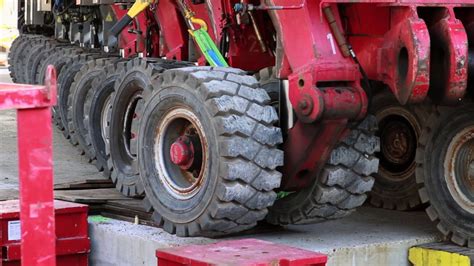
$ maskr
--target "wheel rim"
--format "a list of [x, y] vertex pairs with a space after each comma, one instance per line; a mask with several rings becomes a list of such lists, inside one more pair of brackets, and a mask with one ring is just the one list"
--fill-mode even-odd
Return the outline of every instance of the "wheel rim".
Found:
[[122, 135], [125, 153], [131, 160], [135, 160], [137, 157], [137, 151], [135, 143], [138, 137], [138, 133], [134, 130], [138, 128], [138, 116], [137, 111], [143, 103], [143, 99], [142, 98], [141, 93], [135, 93], [130, 99], [126, 108], [125, 113], [123, 124], [123, 130]]
[[416, 167], [415, 160], [418, 139], [421, 128], [415, 116], [404, 108], [396, 106], [387, 108], [381, 111], [376, 115], [379, 126], [378, 136], [380, 137], [381, 145], [381, 150], [378, 156], [380, 160], [380, 167], [379, 172], [386, 178], [393, 181], [403, 181], [411, 177], [414, 173]]
[[447, 186], [451, 195], [458, 204], [465, 210], [474, 214], [474, 126], [463, 129], [460, 133], [456, 134], [449, 144], [444, 162], [444, 175]]
[[178, 107], [169, 111], [160, 122], [156, 129], [156, 133], [154, 150], [155, 160], [155, 166], [158, 171], [158, 177], [168, 192], [174, 197], [178, 199], [189, 199], [198, 193], [205, 180], [205, 172], [207, 168], [207, 140], [202, 125], [197, 117], [192, 111], [185, 107]]
[[107, 131], [109, 127], [109, 126], [108, 122], [111, 114], [111, 109], [112, 101], [111, 103], [112, 98], [110, 94], [106, 99], [102, 108], [101, 113], [101, 135], [104, 141], [108, 146], [109, 142], [109, 139]]

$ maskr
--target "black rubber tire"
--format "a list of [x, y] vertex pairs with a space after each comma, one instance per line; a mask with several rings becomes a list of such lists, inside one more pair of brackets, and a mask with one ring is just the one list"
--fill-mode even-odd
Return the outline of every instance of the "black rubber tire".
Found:
[[26, 71], [27, 59], [29, 56], [32, 49], [39, 43], [49, 40], [45, 37], [36, 35], [33, 35], [19, 45], [18, 49], [20, 52], [18, 53], [13, 65], [17, 83], [21, 83], [26, 84], [26, 77], [27, 69]]
[[54, 40], [46, 40], [43, 42], [36, 42], [32, 48], [31, 49], [26, 59], [26, 64], [25, 66], [26, 72], [24, 77], [27, 84], [34, 84], [32, 81], [31, 73], [37, 71], [38, 64], [37, 57], [39, 56], [40, 52], [46, 50], [48, 45]]
[[58, 125], [62, 132], [65, 138], [70, 139], [70, 134], [68, 124], [68, 100], [71, 86], [74, 81], [74, 77], [84, 64], [90, 60], [91, 60], [107, 56], [97, 51], [97, 53], [85, 53], [66, 58], [65, 62], [58, 77], [58, 102], [57, 100], [58, 112], [60, 117], [60, 121]]
[[34, 58], [38, 55], [38, 51], [42, 49], [42, 47], [46, 46], [47, 43], [52, 41], [52, 39], [46, 38], [39, 38], [31, 40], [25, 47], [23, 52], [21, 52], [25, 54], [19, 62], [21, 70], [23, 71], [19, 74], [19, 79], [20, 83], [29, 84], [31, 84], [29, 78], [29, 73], [30, 73], [33, 66]]
[[416, 164], [415, 160], [416, 154], [416, 146], [420, 135], [433, 107], [429, 103], [414, 105], [414, 104], [402, 106], [391, 92], [384, 91], [374, 96], [371, 102], [370, 113], [377, 117], [379, 128], [376, 135], [380, 138], [386, 119], [390, 119], [391, 116], [396, 115], [402, 119], [403, 123], [411, 123], [413, 126], [411, 134], [416, 138], [413, 143], [414, 148], [412, 157], [412, 163], [408, 165], [401, 171], [389, 170], [390, 166], [385, 167], [384, 158], [382, 154], [383, 148], [383, 141], [381, 141], [381, 152], [376, 154], [380, 161], [379, 169], [378, 173], [374, 174], [375, 182], [372, 190], [369, 195], [370, 199], [369, 201], [371, 205], [387, 209], [403, 210], [411, 210], [420, 208], [422, 204], [418, 194], [419, 186], [416, 182]]
[[18, 83], [19, 83], [19, 71], [21, 71], [20, 64], [20, 63], [22, 59], [25, 55], [24, 53], [24, 49], [26, 45], [33, 40], [40, 38], [44, 38], [43, 36], [27, 34], [22, 34], [17, 38], [18, 42], [15, 47], [11, 52], [8, 59], [10, 75], [12, 78], [13, 82]]
[[284, 86], [283, 81], [277, 77], [277, 73], [274, 67], [269, 67], [262, 69], [254, 75], [259, 82], [261, 87], [266, 91], [270, 98], [270, 105], [274, 107], [277, 111], [279, 117], [278, 126], [282, 129], [282, 133], [285, 139], [287, 133], [287, 129], [291, 127], [290, 123], [296, 119], [291, 111], [288, 110], [292, 109], [286, 101], [285, 97]]
[[56, 40], [52, 39], [47, 39], [47, 40], [33, 47], [27, 60], [27, 65], [26, 82], [29, 84], [38, 84], [36, 81], [36, 74], [39, 70], [42, 59], [43, 61], [50, 52], [52, 48], [60, 44]]
[[[277, 196], [273, 190], [280, 185], [281, 173], [274, 169], [283, 164], [283, 152], [276, 147], [282, 142], [281, 130], [273, 125], [278, 119], [275, 109], [267, 104], [270, 100], [266, 92], [260, 88], [256, 79], [243, 71], [231, 68], [191, 67], [166, 71], [160, 78], [155, 90], [146, 102], [139, 135], [139, 157], [141, 177], [145, 185], [146, 195], [154, 210], [153, 218], [156, 224], [168, 232], [180, 236], [218, 236], [242, 231], [253, 227], [266, 216], [268, 207], [272, 205]], [[172, 108], [183, 105], [190, 109], [198, 118], [206, 135], [209, 167], [203, 173], [206, 177], [201, 189], [193, 197], [186, 199], [178, 199], [166, 190], [157, 175], [153, 144], [156, 131], [155, 127], [167, 112]]]
[[474, 107], [472, 103], [461, 107], [449, 108], [438, 107], [430, 116], [419, 140], [417, 159], [417, 181], [421, 186], [419, 193], [422, 202], [428, 204], [426, 211], [430, 219], [436, 224], [439, 231], [448, 239], [461, 246], [465, 246], [474, 247], [474, 213], [472, 209], [469, 211], [462, 207], [454, 198], [450, 192], [445, 177], [444, 161], [449, 144], [460, 131], [474, 125], [473, 114], [474, 116]]
[[49, 59], [52, 54], [55, 54], [56, 49], [62, 48], [66, 48], [71, 47], [69, 43], [62, 42], [54, 41], [47, 42], [43, 50], [38, 51], [38, 55], [34, 59], [29, 75], [29, 82], [32, 84], [44, 84], [44, 78], [48, 64], [47, 59]]
[[53, 106], [52, 111], [53, 117], [53, 121], [60, 130], [65, 130], [61, 120], [59, 104], [59, 92], [61, 91], [60, 80], [61, 74], [65, 65], [71, 63], [71, 58], [85, 52], [83, 49], [72, 46], [73, 47], [67, 47], [55, 49], [57, 50], [47, 58], [42, 70], [40, 70], [39, 75], [36, 79], [44, 82], [45, 74], [46, 69], [47, 65], [53, 65], [56, 70], [58, 82], [58, 93], [57, 104]]
[[92, 147], [96, 155], [96, 165], [99, 171], [102, 171], [104, 176], [109, 177], [111, 176], [112, 166], [110, 170], [107, 163], [111, 154], [109, 154], [110, 149], [107, 142], [104, 138], [103, 130], [108, 130], [109, 125], [103, 125], [102, 114], [105, 110], [104, 108], [111, 109], [111, 106], [106, 106], [108, 98], [113, 94], [116, 81], [124, 71], [126, 63], [123, 58], [120, 62], [116, 62], [105, 66], [101, 73], [92, 83], [92, 97], [89, 112], [89, 135]]
[[38, 67], [38, 63], [39, 63], [37, 59], [42, 51], [46, 50], [49, 45], [53, 40], [48, 40], [44, 42], [39, 42], [31, 49], [30, 53], [26, 59], [27, 64], [26, 65], [26, 71], [25, 75], [26, 83], [30, 84], [34, 84], [34, 80], [32, 80], [32, 73], [36, 71]]
[[25, 36], [24, 35], [20, 35], [16, 38], [15, 38], [10, 47], [7, 57], [7, 62], [9, 66], [10, 76], [12, 80], [15, 80], [15, 76], [13, 70], [12, 72], [13, 67], [13, 63], [15, 55], [17, 54], [19, 50], [17, 49], [20, 44], [25, 38]]
[[372, 188], [374, 181], [372, 174], [378, 171], [378, 160], [373, 154], [379, 150], [379, 140], [375, 135], [377, 124], [375, 117], [369, 115], [351, 130], [350, 134], [339, 144], [332, 151], [329, 159], [318, 178], [311, 186], [278, 199], [270, 209], [267, 219], [268, 223], [281, 225], [294, 224], [309, 224], [331, 219], [341, 218], [350, 214], [365, 202], [368, 193]]
[[82, 48], [70, 45], [58, 45], [53, 48], [45, 54], [46, 58], [41, 61], [36, 73], [35, 80], [39, 84], [44, 84], [45, 75], [48, 65], [52, 65], [55, 67], [57, 75], [59, 75], [64, 64], [60, 63], [64, 61], [62, 59], [72, 56], [72, 54], [80, 54], [83, 50]]
[[278, 107], [278, 103], [280, 99], [280, 84], [281, 80], [277, 79], [276, 74], [274, 70], [274, 67], [269, 67], [262, 69], [257, 73], [255, 75], [256, 79], [259, 81], [260, 85], [267, 93], [271, 100], [271, 105], [275, 107]]
[[[139, 135], [137, 126], [140, 120], [143, 104], [143, 94], [151, 93], [153, 80], [162, 72], [162, 69], [154, 64], [155, 60], [149, 60], [137, 58], [126, 63], [124, 71], [120, 75], [112, 95], [112, 108], [108, 122], [111, 130], [108, 130], [109, 148], [108, 168], [113, 170], [111, 173], [111, 177], [117, 188], [123, 195], [130, 197], [140, 197], [144, 196], [144, 188], [139, 176], [137, 148], [136, 140], [131, 138], [126, 140], [129, 142], [129, 150], [135, 152], [135, 157], [128, 155], [125, 140], [124, 133], [129, 131], [130, 134]], [[127, 131], [124, 124], [126, 119], [127, 108], [131, 105], [133, 113], [129, 123], [131, 128]], [[131, 101], [135, 101], [136, 106], [132, 105]], [[135, 95], [138, 98], [132, 99]]]
[[70, 137], [69, 141], [80, 150], [80, 153], [84, 155], [91, 163], [96, 164], [96, 153], [92, 146], [89, 135], [89, 110], [93, 95], [91, 90], [93, 80], [97, 78], [102, 72], [105, 66], [118, 58], [116, 57], [106, 57], [108, 58], [93, 59], [87, 62], [83, 65], [75, 76], [70, 88], [67, 104], [68, 108], [67, 116], [68, 126]]
[[[108, 152], [109, 154], [107, 165], [109, 169], [114, 169], [111, 172], [111, 177], [117, 188], [124, 195], [130, 197], [140, 197], [144, 196], [144, 188], [139, 176], [137, 146], [136, 138], [129, 138], [122, 135], [127, 133], [139, 135], [139, 126], [143, 104], [143, 96], [150, 93], [153, 89], [152, 82], [166, 69], [181, 67], [190, 65], [190, 63], [170, 61], [160, 59], [146, 58], [148, 59], [136, 58], [127, 62], [124, 70], [116, 81], [114, 91], [112, 95], [112, 109], [108, 121], [110, 128], [108, 138], [110, 143]], [[134, 116], [130, 120], [130, 129], [126, 129], [124, 124], [126, 120], [127, 109], [136, 95], [134, 104], [129, 115]], [[134, 157], [128, 156], [127, 149], [125, 145], [125, 141], [129, 141], [129, 150], [134, 151], [137, 156]]]
[[21, 50], [18, 48], [25, 42], [29, 39], [29, 35], [24, 35], [22, 34], [15, 39], [12, 44], [9, 51], [7, 60], [9, 67], [8, 67], [11, 79], [15, 84], [17, 81], [16, 74], [14, 66], [16, 64], [15, 60], [16, 61]]

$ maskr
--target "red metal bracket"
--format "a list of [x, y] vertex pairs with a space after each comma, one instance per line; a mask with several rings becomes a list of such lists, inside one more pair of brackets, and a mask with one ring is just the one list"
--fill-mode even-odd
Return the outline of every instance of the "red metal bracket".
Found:
[[20, 187], [21, 217], [21, 256], [23, 265], [45, 265], [52, 266], [56, 265], [56, 248], [55, 225], [53, 195], [52, 139], [51, 108], [55, 103], [57, 90], [56, 81], [56, 70], [50, 65], [47, 70], [44, 86], [17, 85], [0, 83], [0, 110], [11, 109], [17, 109], [17, 115]]
[[468, 77], [468, 40], [466, 32], [461, 21], [455, 18], [454, 12], [452, 7], [445, 10], [445, 16], [428, 26], [429, 32], [432, 40], [431, 55], [431, 77], [430, 96], [436, 103], [452, 105], [458, 103], [464, 96], [466, 92]]
[[394, 7], [391, 23], [395, 25], [384, 37], [385, 40], [378, 58], [377, 66], [378, 66], [379, 79], [384, 81], [389, 86], [393, 93], [401, 104], [421, 102], [426, 98], [429, 89], [430, 73], [430, 38], [428, 30], [424, 21], [418, 17], [415, 9], [411, 7]]
[[52, 106], [56, 104], [56, 74], [54, 68], [49, 68], [45, 80], [45, 86], [40, 86], [21, 84], [0, 83], [0, 110], [13, 109], [32, 109]]
[[[456, 17], [461, 20], [464, 26], [467, 35], [469, 48], [468, 52], [469, 54], [469, 58], [473, 59], [474, 53], [474, 7], [458, 9], [457, 8]], [[468, 88], [472, 88], [474, 81], [474, 61], [469, 59], [468, 68]]]

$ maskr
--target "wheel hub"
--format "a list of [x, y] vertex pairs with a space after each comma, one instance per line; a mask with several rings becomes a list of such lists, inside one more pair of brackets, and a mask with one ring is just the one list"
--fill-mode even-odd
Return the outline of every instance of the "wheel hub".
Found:
[[409, 125], [403, 123], [397, 122], [392, 122], [387, 126], [382, 135], [383, 146], [382, 147], [382, 151], [384, 155], [391, 163], [398, 164], [403, 164], [407, 162], [410, 158], [410, 154], [414, 152], [416, 145], [411, 141], [414, 137], [410, 131]]
[[378, 156], [380, 159], [380, 166], [379, 173], [383, 174], [385, 178], [390, 179], [396, 182], [402, 181], [408, 179], [415, 172], [415, 158], [419, 133], [421, 129], [416, 117], [409, 111], [402, 107], [396, 106], [379, 111], [376, 116], [379, 124], [379, 130], [378, 135], [381, 141], [381, 151]]
[[180, 137], [171, 145], [170, 152], [171, 161], [182, 169], [187, 171], [192, 166], [194, 159], [194, 147], [189, 137], [187, 136]]
[[205, 178], [205, 172], [207, 168], [207, 140], [204, 133], [204, 129], [196, 115], [190, 110], [184, 107], [178, 107], [168, 112], [157, 127], [157, 132], [154, 149], [155, 157], [155, 166], [158, 171], [160, 180], [168, 191], [178, 199], [187, 199], [192, 197], [198, 193]]

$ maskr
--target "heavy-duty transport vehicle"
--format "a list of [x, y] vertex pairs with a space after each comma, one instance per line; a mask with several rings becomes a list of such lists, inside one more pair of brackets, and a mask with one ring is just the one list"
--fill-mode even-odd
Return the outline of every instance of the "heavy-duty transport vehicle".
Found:
[[312, 223], [346, 216], [367, 201], [376, 206], [400, 210], [425, 208], [430, 218], [447, 238], [460, 245], [474, 246], [474, 108], [472, 102], [474, 67], [474, 0], [147, 0], [125, 1], [101, 0], [21, 0], [19, 26], [21, 34], [13, 43], [9, 58], [12, 80], [22, 83], [41, 83], [47, 65], [54, 65], [59, 73], [58, 105], [54, 108], [54, 121], [64, 134], [104, 175], [109, 176], [125, 196], [144, 197], [157, 225], [178, 236], [219, 236], [238, 232], [254, 227], [260, 220], [279, 225]]

